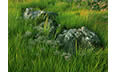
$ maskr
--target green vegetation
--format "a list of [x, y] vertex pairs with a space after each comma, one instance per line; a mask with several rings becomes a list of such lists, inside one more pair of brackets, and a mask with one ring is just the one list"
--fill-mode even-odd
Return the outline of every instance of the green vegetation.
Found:
[[[11, 72], [107, 72], [108, 70], [108, 26], [108, 14], [107, 10], [103, 11], [95, 10], [90, 10], [90, 6], [87, 6], [87, 4], [82, 2], [80, 8], [76, 7], [79, 5], [77, 3], [71, 2], [66, 2], [66, 0], [22, 0], [9, 0], [8, 11], [8, 71]], [[97, 33], [100, 38], [102, 42], [103, 46], [104, 49], [102, 51], [102, 48], [95, 48], [98, 49], [94, 51], [90, 49], [76, 49], [76, 57], [75, 55], [70, 58], [70, 60], [65, 60], [65, 58], [59, 55], [54, 55], [53, 52], [56, 51], [56, 48], [51, 48], [48, 46], [44, 44], [37, 44], [29, 45], [28, 42], [28, 38], [23, 38], [24, 33], [27, 31], [33, 31], [30, 25], [31, 24], [35, 24], [35, 22], [31, 21], [28, 20], [28, 21], [23, 20], [21, 16], [22, 14], [22, 8], [26, 8], [27, 7], [33, 7], [39, 10], [49, 11], [58, 13], [58, 15], [56, 21], [63, 26], [61, 28], [65, 27], [68, 28], [77, 28], [83, 26], [83, 25], [88, 27], [91, 30]], [[47, 25], [46, 23], [45, 21], [45, 25]]]

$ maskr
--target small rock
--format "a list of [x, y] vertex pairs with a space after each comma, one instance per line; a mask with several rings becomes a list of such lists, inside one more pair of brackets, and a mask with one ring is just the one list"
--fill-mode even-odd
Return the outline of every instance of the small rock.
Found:
[[30, 37], [32, 34], [32, 32], [28, 31], [26, 31], [24, 35], [24, 37]]

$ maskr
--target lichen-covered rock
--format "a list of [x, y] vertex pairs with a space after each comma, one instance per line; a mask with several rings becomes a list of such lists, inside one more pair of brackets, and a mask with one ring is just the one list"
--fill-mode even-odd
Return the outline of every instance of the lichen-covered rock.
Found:
[[58, 25], [55, 20], [55, 17], [58, 15], [56, 13], [43, 11], [37, 10], [39, 11], [33, 11], [33, 8], [26, 8], [24, 14], [24, 18], [26, 19], [30, 19], [41, 18], [40, 22], [41, 21], [43, 22], [39, 23], [38, 22], [38, 26], [34, 26], [33, 29], [35, 29], [41, 33], [47, 32], [46, 33], [50, 36], [48, 37], [53, 37], [56, 31]]
[[76, 38], [75, 35], [76, 29], [71, 29], [69, 30], [65, 30], [60, 34], [58, 35], [56, 41], [57, 39], [58, 43], [62, 49], [63, 48], [65, 51], [72, 52], [73, 52], [75, 48], [75, 42]]
[[45, 19], [47, 15], [51, 18], [52, 17], [57, 16], [57, 14], [52, 12], [48, 12], [39, 10], [37, 11], [33, 11], [33, 8], [26, 8], [24, 14], [23, 15], [25, 19], [34, 19], [41, 16], [42, 15], [43, 15], [43, 19]]
[[76, 47], [79, 47], [80, 46], [84, 48], [93, 47], [94, 47], [100, 44], [100, 41], [97, 35], [93, 32], [89, 30], [85, 27], [82, 27], [78, 29], [73, 29], [65, 30], [60, 34], [58, 35], [56, 40], [58, 41], [61, 48], [64, 48], [65, 51], [71, 52], [75, 52]]
[[92, 46], [101, 44], [100, 43], [100, 40], [97, 35], [93, 32], [89, 30], [85, 27], [81, 27], [81, 32], [83, 33], [83, 37], [82, 41], [85, 41], [88, 45]]

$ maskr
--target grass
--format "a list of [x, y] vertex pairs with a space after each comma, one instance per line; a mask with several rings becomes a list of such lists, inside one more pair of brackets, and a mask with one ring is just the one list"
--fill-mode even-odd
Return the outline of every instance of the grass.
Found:
[[[13, 2], [13, 1], [9, 0], [8, 11], [8, 71], [11, 72], [107, 72], [108, 70], [108, 26], [108, 21], [107, 16], [108, 12], [106, 11], [92, 11], [87, 8], [88, 9], [80, 9], [75, 7], [75, 4], [68, 3], [63, 1], [62, 2], [57, 0], [48, 0], [44, 1], [40, 0], [37, 1], [33, 0], [34, 1], [26, 0], [18, 0]], [[99, 49], [94, 51], [90, 49], [76, 49], [76, 57], [75, 55], [71, 56], [70, 60], [66, 61], [64, 57], [60, 55], [54, 55], [55, 50], [56, 52], [57, 47], [53, 48], [48, 46], [44, 44], [38, 44], [40, 43], [34, 44], [29, 44], [28, 38], [23, 38], [24, 33], [27, 31], [33, 31], [31, 26], [29, 25], [31, 24], [35, 25], [35, 22], [27, 21], [23, 20], [21, 16], [20, 18], [21, 12], [21, 8], [32, 7], [36, 7], [36, 9], [39, 9], [49, 11], [56, 12], [60, 15], [57, 16], [57, 22], [63, 26], [62, 29], [63, 27], [70, 28], [77, 28], [83, 26], [83, 25], [88, 27], [91, 30], [97, 33], [101, 40], [103, 45], [104, 45], [104, 50], [101, 49], [103, 48], [97, 48], [95, 49]], [[61, 53], [64, 51], [60, 51]]]

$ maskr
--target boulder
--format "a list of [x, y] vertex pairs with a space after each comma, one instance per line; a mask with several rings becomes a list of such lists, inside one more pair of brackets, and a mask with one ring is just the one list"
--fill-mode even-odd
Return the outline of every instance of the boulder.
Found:
[[44, 19], [48, 16], [50, 17], [48, 18], [52, 18], [56, 16], [57, 16], [57, 14], [52, 12], [40, 11], [42, 10], [33, 11], [33, 8], [26, 8], [23, 15], [25, 19], [34, 19], [39, 17], [43, 15], [43, 19]]
[[63, 48], [65, 51], [70, 52], [74, 52], [75, 54], [76, 49], [75, 51], [76, 47], [79, 48], [79, 47], [86, 48], [94, 47], [99, 45], [100, 43], [100, 41], [97, 35], [93, 32], [89, 30], [85, 27], [84, 26], [78, 29], [73, 29], [65, 30], [60, 34], [58, 35], [56, 41], [57, 39], [58, 43], [62, 49]]
[[[49, 37], [53, 37], [54, 33], [55, 35], [56, 29], [58, 25], [55, 20], [55, 17], [58, 15], [56, 13], [43, 11], [37, 10], [39, 11], [33, 11], [33, 8], [26, 8], [23, 16], [24, 16], [25, 19], [33, 19], [40, 18], [41, 22], [42, 21], [40, 24], [38, 22], [38, 26], [34, 26], [33, 28], [41, 32], [45, 32], [46, 31], [47, 33], [48, 31]], [[42, 30], [46, 30], [44, 31]]]

